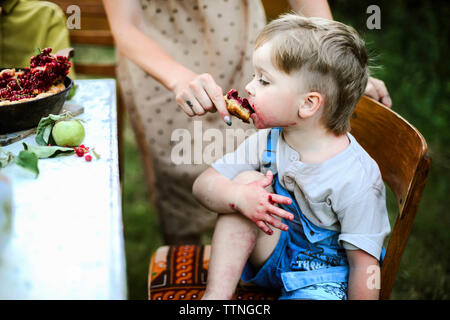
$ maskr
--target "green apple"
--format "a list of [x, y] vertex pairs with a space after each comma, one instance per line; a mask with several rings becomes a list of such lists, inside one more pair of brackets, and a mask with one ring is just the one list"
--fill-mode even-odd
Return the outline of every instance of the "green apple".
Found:
[[58, 121], [54, 126], [52, 130], [52, 134], [53, 138], [58, 146], [68, 146], [70, 147], [79, 146], [82, 142], [85, 136], [85, 131], [83, 125], [77, 120], [64, 120], [62, 121]]

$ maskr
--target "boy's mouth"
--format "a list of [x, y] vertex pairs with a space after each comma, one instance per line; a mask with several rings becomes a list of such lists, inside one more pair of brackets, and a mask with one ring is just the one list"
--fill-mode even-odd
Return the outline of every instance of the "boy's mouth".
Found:
[[254, 109], [253, 109], [248, 100], [249, 99], [239, 97], [238, 92], [237, 90], [231, 89], [227, 94], [227, 98], [236, 100], [239, 104], [240, 106], [246, 109], [251, 113], [249, 114], [255, 113]]
[[250, 113], [250, 115], [254, 113], [255, 113], [255, 111], [251, 104], [249, 103], [248, 99], [244, 98], [243, 97], [242, 106], [243, 108], [247, 109]]

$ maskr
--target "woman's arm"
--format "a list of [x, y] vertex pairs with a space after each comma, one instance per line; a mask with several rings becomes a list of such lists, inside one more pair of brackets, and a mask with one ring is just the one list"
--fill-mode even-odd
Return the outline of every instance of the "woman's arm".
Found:
[[139, 66], [146, 72], [174, 93], [177, 101], [187, 115], [191, 116], [204, 114], [208, 111], [212, 112], [217, 109], [226, 122], [230, 115], [226, 108], [222, 90], [215, 82], [213, 78], [208, 74], [199, 75], [179, 63], [162, 48], [159, 44], [144, 33], [137, 27], [141, 24], [144, 23], [138, 1], [112, 0], [103, 0], [104, 5], [110, 25], [118, 50]]
[[348, 296], [348, 300], [375, 300], [379, 299], [379, 290], [380, 270], [378, 260], [364, 251], [360, 250], [346, 250], [349, 264]]
[[188, 73], [189, 70], [177, 62], [157, 43], [141, 31], [138, 27], [143, 21], [137, 1], [132, 1], [112, 0], [104, 0], [104, 5], [115, 41], [117, 49], [138, 65], [145, 71], [172, 91], [176, 85], [176, 80], [178, 79], [178, 75]]
[[319, 17], [328, 19], [332, 20], [333, 18], [327, 0], [289, 0], [290, 5], [294, 11], [303, 15], [307, 17]]

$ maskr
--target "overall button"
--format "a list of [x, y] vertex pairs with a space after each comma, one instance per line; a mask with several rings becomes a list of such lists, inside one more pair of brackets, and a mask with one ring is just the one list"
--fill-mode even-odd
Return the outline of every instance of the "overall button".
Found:
[[284, 180], [286, 184], [293, 184], [294, 180], [293, 178], [289, 176], [285, 176]]
[[293, 153], [290, 157], [290, 159], [293, 163], [293, 161], [297, 161], [298, 160], [298, 156], [294, 154]]

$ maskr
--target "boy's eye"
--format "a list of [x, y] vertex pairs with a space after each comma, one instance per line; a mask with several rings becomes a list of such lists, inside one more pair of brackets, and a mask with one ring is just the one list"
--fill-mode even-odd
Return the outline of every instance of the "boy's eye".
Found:
[[258, 78], [257, 80], [259, 81], [261, 85], [265, 86], [271, 83], [268, 82], [266, 81], [261, 77], [259, 78], [258, 79], [259, 75], [253, 74], [252, 77], [254, 78]]

